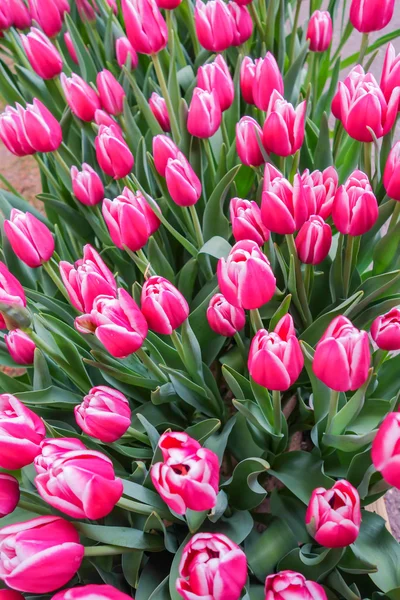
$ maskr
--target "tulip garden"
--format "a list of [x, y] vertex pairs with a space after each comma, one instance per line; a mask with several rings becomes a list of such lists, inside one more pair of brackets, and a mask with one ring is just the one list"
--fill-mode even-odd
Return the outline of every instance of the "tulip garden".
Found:
[[31, 157], [40, 172], [41, 192], [34, 207], [10, 182], [8, 172], [0, 167], [0, 600], [361, 600], [400, 599], [400, 546], [380, 516], [366, 509], [393, 487], [400, 489], [400, 146], [395, 129], [400, 105], [400, 55], [396, 55], [398, 3], [388, 0], [0, 0], [0, 140], [14, 157]]

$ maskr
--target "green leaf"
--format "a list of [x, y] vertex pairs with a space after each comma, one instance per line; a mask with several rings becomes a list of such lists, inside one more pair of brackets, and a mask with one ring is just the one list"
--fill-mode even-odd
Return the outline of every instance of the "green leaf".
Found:
[[311, 541], [311, 537], [308, 533], [305, 525], [306, 507], [299, 499], [285, 491], [286, 490], [280, 491], [275, 487], [270, 496], [270, 507], [272, 515], [284, 520], [292, 531], [299, 542], [306, 543]]
[[306, 41], [302, 46], [293, 62], [290, 66], [284, 78], [284, 83], [285, 97], [291, 104], [296, 104], [299, 95], [301, 80], [301, 76], [306, 56], [307, 56], [309, 44]]
[[235, 508], [241, 510], [250, 510], [258, 506], [263, 501], [266, 496], [266, 490], [258, 483], [258, 478], [261, 473], [265, 473], [269, 468], [269, 464], [264, 460], [256, 458], [249, 458], [241, 462], [236, 466], [230, 479], [221, 486], [228, 495], [230, 504]]
[[323, 442], [326, 446], [330, 447], [335, 448], [344, 452], [353, 452], [362, 448], [371, 443], [377, 433], [377, 429], [362, 435], [353, 435], [349, 434], [345, 435], [334, 435], [325, 433], [323, 436]]
[[311, 579], [315, 581], [323, 580], [324, 577], [335, 568], [342, 556], [344, 551], [342, 548], [337, 548], [327, 549], [319, 548], [315, 551], [312, 550], [311, 544], [307, 544], [301, 548], [297, 548], [293, 550], [279, 562], [279, 570], [293, 570], [302, 573], [307, 579]]
[[290, 306], [292, 297], [290, 293], [284, 299], [274, 314], [271, 318], [269, 326], [270, 331], [274, 330], [280, 319], [284, 317], [289, 311]]
[[261, 536], [253, 532], [245, 547], [248, 564], [255, 575], [261, 582], [265, 581], [266, 576], [274, 572], [277, 565], [283, 557], [297, 546], [298, 542], [294, 534], [286, 523], [282, 520], [278, 518], [274, 518], [268, 526], [265, 532]]
[[201, 348], [196, 336], [191, 327], [188, 319], [186, 319], [183, 324], [181, 330], [182, 342], [185, 358], [185, 365], [189, 374], [198, 384], [202, 385], [204, 382], [202, 363], [202, 357]]
[[319, 136], [314, 156], [314, 165], [316, 169], [323, 170], [329, 166], [333, 165], [333, 159], [331, 146], [330, 139], [330, 133], [327, 115], [325, 111], [322, 115], [321, 120]]
[[364, 559], [360, 554], [356, 545], [353, 544], [345, 549], [345, 552], [338, 565], [339, 569], [347, 573], [356, 574], [372, 573], [377, 571], [377, 566]]
[[315, 375], [312, 368], [312, 364], [314, 355], [314, 351], [306, 342], [302, 341], [301, 346], [303, 351], [305, 362], [305, 367], [310, 380], [313, 392], [313, 405], [316, 423], [320, 421], [328, 414], [331, 390], [319, 379]]
[[231, 244], [225, 239], [219, 236], [214, 236], [205, 243], [199, 251], [199, 253], [204, 253], [214, 257], [218, 259], [221, 258], [226, 258], [229, 254], [232, 248]]
[[[82, 397], [79, 395], [68, 390], [54, 386], [50, 386], [41, 390], [16, 392], [15, 395], [25, 404], [34, 406], [55, 405], [65, 405], [74, 406], [82, 402]], [[38, 350], [36, 348], [35, 355]]]
[[228, 239], [230, 231], [229, 221], [225, 216], [223, 209], [223, 204], [230, 187], [241, 167], [239, 165], [234, 167], [219, 181], [207, 202], [203, 217], [203, 235], [206, 242], [215, 236], [220, 236]]
[[365, 396], [372, 374], [372, 369], [371, 369], [366, 383], [358, 390], [338, 413], [333, 417], [330, 433], [336, 435], [343, 433], [347, 427], [351, 428], [351, 424], [360, 412], [364, 404]]
[[218, 419], [207, 419], [193, 425], [189, 427], [185, 430], [188, 435], [196, 440], [202, 444], [221, 427], [221, 421]]
[[400, 222], [393, 229], [389, 230], [375, 246], [373, 254], [373, 268], [375, 274], [379, 274], [384, 273], [391, 269], [392, 265], [394, 265], [398, 258], [398, 247], [400, 243]]
[[72, 41], [77, 54], [80, 69], [85, 80], [89, 82], [96, 82], [97, 69], [91, 56], [85, 44], [82, 39], [76, 26], [69, 15], [65, 12], [64, 17], [66, 26], [71, 36]]
[[164, 548], [163, 540], [160, 536], [143, 532], [133, 528], [125, 527], [101, 526], [77, 522], [73, 523], [78, 532], [88, 538], [107, 545], [111, 544], [123, 548], [156, 552], [162, 551]]
[[124, 72], [129, 81], [136, 99], [139, 109], [144, 117], [149, 128], [153, 136], [163, 134], [163, 131], [157, 120], [154, 116], [146, 99], [137, 83], [134, 74], [125, 67], [123, 67]]

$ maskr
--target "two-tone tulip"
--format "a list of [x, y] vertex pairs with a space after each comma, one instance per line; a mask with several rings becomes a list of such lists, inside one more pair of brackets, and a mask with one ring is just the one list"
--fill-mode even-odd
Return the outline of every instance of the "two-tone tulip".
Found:
[[210, 92], [197, 87], [193, 91], [188, 113], [187, 126], [188, 132], [195, 137], [204, 138], [212, 137], [216, 132], [221, 124], [222, 116], [221, 108], [218, 95], [215, 88]]
[[371, 337], [379, 348], [386, 351], [398, 351], [400, 348], [400, 308], [393, 308], [387, 313], [376, 318], [371, 325]]
[[197, 87], [210, 93], [215, 90], [220, 105], [221, 111], [225, 111], [232, 105], [234, 98], [234, 87], [232, 78], [227, 65], [222, 55], [219, 54], [213, 62], [207, 63], [199, 68], [197, 75]]
[[38, 76], [44, 79], [52, 79], [61, 73], [63, 66], [63, 62], [60, 54], [47, 36], [43, 32], [36, 28], [32, 28], [30, 32], [26, 35], [21, 35], [21, 40], [22, 44], [32, 68]]
[[86, 434], [100, 440], [104, 443], [113, 443], [122, 437], [130, 426], [131, 422], [131, 410], [128, 399], [119, 391], [113, 388], [106, 386], [98, 386], [91, 389], [88, 394], [84, 397], [82, 403], [74, 407], [74, 413], [77, 424]]
[[73, 193], [78, 200], [83, 204], [89, 206], [94, 206], [103, 200], [104, 196], [104, 187], [101, 179], [97, 172], [92, 167], [86, 163], [83, 163], [81, 172], [75, 165], [71, 169], [71, 177]]
[[251, 36], [253, 32], [253, 20], [246, 6], [240, 5], [235, 1], [230, 1], [227, 6], [232, 17], [233, 25], [233, 39], [232, 46], [239, 46], [247, 41]]
[[338, 185], [338, 174], [335, 168], [331, 166], [322, 171], [316, 170], [310, 173], [307, 168], [301, 176], [301, 181], [303, 186], [303, 190], [306, 196], [310, 215], [314, 214], [319, 215], [323, 219], [327, 219], [330, 215], [332, 211], [332, 207], [337, 189]]
[[63, 73], [60, 78], [62, 87], [65, 95], [66, 100], [73, 113], [80, 119], [86, 122], [91, 122], [94, 118], [96, 110], [101, 107], [99, 96], [93, 88], [77, 74], [73, 73], [71, 77], [69, 78]]
[[306, 101], [301, 102], [295, 109], [292, 104], [286, 101], [278, 91], [274, 90], [271, 96], [263, 129], [263, 143], [265, 148], [268, 153], [272, 152], [280, 156], [286, 157], [295, 153], [300, 149], [304, 141], [306, 110]]
[[256, 120], [249, 116], [243, 116], [236, 125], [236, 147], [238, 155], [242, 163], [249, 166], [259, 166], [265, 162], [260, 145], [262, 146], [263, 132], [261, 127]]
[[332, 208], [332, 215], [335, 226], [342, 234], [348, 234], [352, 236], [357, 236], [362, 235], [370, 230], [376, 222], [379, 213], [377, 200], [374, 194], [368, 178], [362, 171], [356, 170], [349, 177], [344, 185], [340, 186], [336, 192]]
[[123, 111], [123, 107], [124, 99], [126, 96], [124, 89], [109, 70], [104, 69], [97, 75], [96, 82], [102, 107], [107, 112], [112, 115], [120, 115]]
[[127, 176], [132, 170], [134, 163], [134, 158], [122, 135], [121, 130], [115, 125], [106, 126], [100, 125], [98, 134], [95, 140], [96, 157], [101, 168], [106, 174], [115, 179], [121, 179]]
[[25, 213], [15, 208], [11, 210], [9, 221], [5, 219], [4, 226], [4, 231], [16, 255], [26, 264], [32, 268], [38, 267], [49, 260], [53, 254], [55, 248], [55, 244], [53, 236], [47, 226], [30, 212]]
[[319, 215], [312, 215], [302, 226], [297, 234], [295, 242], [298, 256], [302, 263], [315, 265], [321, 263], [328, 256], [332, 241], [332, 233], [330, 225], [326, 223]]
[[187, 318], [189, 314], [189, 307], [187, 302], [183, 295], [173, 284], [163, 277], [157, 276], [151, 276], [143, 285], [141, 296], [141, 309], [150, 329], [160, 334], [169, 335], [183, 323]]
[[196, 32], [200, 45], [211, 52], [222, 52], [231, 46], [234, 40], [234, 23], [230, 12], [226, 4], [221, 0], [210, 0], [205, 4], [200, 0], [196, 0], [195, 13], [195, 24]]
[[116, 40], [115, 48], [116, 52], [116, 56], [118, 64], [121, 68], [130, 64], [130, 68], [135, 69], [138, 64], [138, 57], [136, 51], [127, 37], [121, 37]]
[[222, 294], [218, 293], [211, 298], [206, 315], [209, 326], [212, 330], [220, 335], [227, 337], [231, 337], [245, 326], [246, 321], [246, 317], [244, 309], [240, 307], [236, 307], [230, 304]]
[[168, 190], [171, 197], [176, 204], [183, 207], [191, 206], [199, 200], [202, 192], [202, 186], [200, 181], [186, 157], [179, 151], [176, 158], [170, 158], [167, 163], [165, 171], [165, 176]]
[[58, 35], [63, 27], [64, 13], [66, 12], [70, 12], [70, 6], [68, 0], [29, 0], [29, 7], [32, 19], [37, 22], [48, 37], [54, 37]]
[[150, 55], [159, 53], [167, 45], [168, 37], [168, 31], [166, 23], [159, 9], [155, 0], [122, 0], [121, 4], [122, 12], [128, 38], [136, 52]]
[[153, 92], [149, 100], [149, 106], [154, 116], [157, 120], [163, 131], [168, 132], [171, 130], [171, 126], [170, 121], [168, 110], [165, 99], [155, 92]]
[[400, 54], [396, 56], [396, 52], [394, 46], [389, 42], [386, 52], [380, 83], [380, 87], [384, 95], [387, 102], [389, 102], [392, 94], [396, 87], [400, 87]]
[[323, 52], [327, 50], [331, 44], [333, 31], [331, 15], [328, 11], [323, 11], [317, 10], [312, 13], [307, 29], [306, 38], [310, 42], [309, 47], [312, 52]]
[[16, 329], [9, 332], [4, 338], [8, 351], [12, 359], [18, 364], [25, 365], [29, 365], [33, 364], [36, 345], [32, 339], [23, 331], [19, 329]]
[[385, 481], [400, 490], [400, 471], [398, 467], [400, 456], [400, 412], [390, 412], [385, 418], [380, 426], [378, 431], [373, 441], [371, 452], [372, 461], [375, 469], [381, 473]]
[[253, 60], [247, 56], [243, 58], [240, 70], [240, 83], [241, 93], [243, 98], [246, 103], [250, 104], [254, 104], [253, 90], [253, 86], [255, 78], [256, 67], [257, 61], [253, 63]]
[[274, 91], [282, 95], [284, 90], [283, 78], [276, 60], [271, 52], [267, 52], [266, 57], [255, 60], [255, 73], [253, 85], [253, 95], [254, 103], [260, 110], [267, 111], [269, 107], [271, 97]]
[[400, 202], [400, 142], [397, 142], [391, 150], [387, 159], [384, 171], [383, 182], [386, 191], [389, 197]]
[[230, 202], [230, 218], [232, 225], [232, 232], [236, 242], [243, 240], [254, 240], [260, 247], [269, 239], [270, 233], [268, 229], [263, 224], [261, 216], [261, 211], [256, 202], [234, 197]]
[[[15, 305], [25, 307], [27, 303], [23, 287], [17, 279], [8, 269], [5, 264], [0, 261], [0, 303], [8, 305]], [[6, 329], [6, 324], [4, 318], [0, 312], [0, 329]]]
[[350, 21], [354, 28], [363, 33], [368, 33], [381, 30], [388, 25], [392, 18], [394, 12], [395, 0], [368, 0], [367, 2], [363, 0], [352, 0], [350, 8]]
[[162, 135], [158, 135], [153, 138], [152, 144], [154, 164], [157, 171], [162, 177], [165, 177], [166, 168], [169, 159], [174, 159], [178, 158], [180, 151], [174, 142], [168, 136]]

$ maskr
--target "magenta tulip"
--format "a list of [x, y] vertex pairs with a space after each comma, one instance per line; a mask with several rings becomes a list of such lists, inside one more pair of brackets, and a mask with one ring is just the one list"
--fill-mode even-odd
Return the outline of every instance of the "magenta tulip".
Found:
[[239, 46], [247, 41], [251, 36], [253, 32], [253, 20], [246, 6], [239, 4], [235, 1], [228, 2], [227, 6], [233, 21], [233, 39], [232, 46]]
[[131, 171], [134, 165], [134, 158], [128, 146], [123, 138], [120, 128], [114, 125], [107, 126], [100, 125], [99, 131], [95, 140], [96, 156], [99, 164], [101, 168], [106, 174], [115, 179], [121, 179], [127, 176]]
[[302, 574], [288, 570], [284, 570], [267, 576], [265, 584], [265, 600], [297, 600], [327, 600], [327, 596], [323, 587], [319, 584], [313, 581], [307, 580]]
[[363, 33], [368, 33], [381, 30], [387, 26], [391, 20], [394, 12], [395, 0], [352, 0], [350, 8], [350, 20], [355, 29]]
[[31, 213], [23, 213], [22, 211], [12, 208], [10, 215], [10, 219], [4, 222], [4, 230], [11, 245], [16, 255], [25, 263], [32, 268], [38, 267], [49, 260], [53, 254], [55, 246], [53, 236], [47, 226], [38, 219]]
[[182, 325], [189, 315], [189, 307], [187, 301], [181, 293], [173, 284], [163, 277], [157, 276], [153, 276], [146, 280], [143, 286], [141, 296], [141, 309], [143, 314], [147, 321], [149, 328], [157, 333], [170, 335], [173, 331]]
[[221, 108], [216, 88], [210, 92], [196, 87], [193, 91], [192, 99], [189, 107], [187, 123], [188, 132], [192, 135], [201, 138], [208, 138], [213, 136], [220, 126], [222, 118]]
[[25, 35], [21, 35], [22, 44], [32, 68], [38, 76], [44, 79], [52, 79], [61, 73], [63, 66], [63, 62], [60, 54], [56, 48], [45, 34], [37, 28], [32, 28], [29, 34]]
[[332, 241], [332, 233], [331, 228], [319, 215], [312, 215], [301, 227], [295, 241], [298, 257], [302, 263], [315, 265], [321, 263], [328, 256]]
[[215, 90], [221, 109], [221, 111], [225, 111], [232, 105], [234, 98], [234, 88], [233, 81], [226, 63], [222, 55], [219, 54], [213, 62], [207, 63], [199, 68], [197, 75], [197, 85], [200, 89], [208, 91], [210, 93]]
[[107, 584], [106, 585], [98, 584], [91, 584], [67, 589], [59, 592], [53, 596], [51, 600], [132, 600], [131, 596], [124, 593], [112, 586]]
[[0, 136], [1, 140], [9, 151], [13, 154], [19, 157], [30, 155], [35, 153], [36, 151], [31, 144], [25, 131], [24, 122], [24, 109], [18, 103], [16, 109], [8, 105], [5, 110], [0, 116]]
[[72, 190], [75, 196], [82, 204], [89, 206], [93, 206], [101, 202], [104, 197], [104, 187], [101, 179], [97, 172], [92, 167], [86, 163], [83, 163], [81, 172], [74, 165], [71, 169]]
[[270, 233], [268, 229], [263, 224], [261, 216], [261, 211], [256, 202], [238, 198], [233, 198], [230, 203], [230, 218], [232, 225], [232, 232], [236, 242], [243, 240], [254, 240], [260, 247], [269, 239]]
[[0, 600], [24, 600], [24, 596], [20, 593], [12, 590], [7, 589], [4, 589], [0, 590]]
[[[27, 302], [24, 291], [22, 286], [15, 276], [10, 273], [5, 264], [0, 261], [0, 303], [8, 305], [15, 305], [25, 307]], [[6, 324], [4, 318], [0, 312], [0, 329], [6, 329]]]
[[135, 69], [138, 64], [138, 57], [136, 51], [127, 37], [121, 37], [116, 40], [116, 46], [115, 44], [117, 62], [121, 68], [130, 64], [130, 69]]
[[155, 92], [153, 92], [149, 100], [149, 105], [152, 112], [154, 116], [157, 120], [163, 131], [168, 132], [171, 130], [170, 120], [166, 103], [164, 98], [163, 98]]
[[230, 337], [245, 327], [246, 320], [246, 316], [243, 308], [235, 307], [228, 302], [222, 294], [218, 293], [211, 298], [206, 315], [208, 323], [211, 329], [218, 334], [226, 337]]
[[380, 83], [380, 87], [384, 95], [387, 102], [389, 102], [392, 94], [396, 87], [400, 86], [400, 54], [396, 56], [396, 52], [394, 46], [389, 42], [386, 52]]
[[12, 16], [12, 25], [18, 29], [22, 30], [26, 29], [30, 27], [32, 23], [32, 19], [29, 11], [26, 5], [23, 0], [8, 0], [8, 4], [11, 16]]
[[93, 88], [78, 75], [74, 73], [68, 79], [63, 72], [60, 78], [62, 87], [65, 95], [66, 100], [73, 113], [80, 119], [86, 122], [91, 122], [94, 118], [96, 110], [101, 106], [99, 97]]
[[371, 335], [373, 340], [380, 349], [387, 351], [396, 351], [400, 350], [400, 309], [394, 308], [387, 313], [376, 318], [371, 325]]
[[303, 185], [303, 190], [306, 196], [310, 215], [314, 214], [319, 215], [322, 219], [326, 219], [330, 216], [334, 199], [338, 185], [338, 174], [333, 166], [326, 168], [323, 172], [316, 170], [311, 173], [306, 168], [301, 177], [301, 181]]
[[33, 364], [36, 345], [34, 342], [26, 333], [19, 329], [16, 329], [9, 332], [4, 338], [8, 351], [13, 360], [18, 364], [25, 365], [29, 365]]
[[122, 437], [131, 425], [131, 410], [127, 398], [120, 392], [113, 388], [105, 386], [99, 386], [91, 389], [85, 397], [80, 405], [75, 406], [74, 411], [76, 421], [79, 427], [88, 435], [98, 439], [104, 443], [113, 443]]
[[197, 202], [201, 196], [202, 190], [201, 182], [183, 153], [179, 152], [176, 158], [169, 158], [167, 164], [165, 171], [166, 182], [168, 190], [171, 197], [176, 204], [183, 207], [191, 206]]
[[70, 8], [68, 0], [28, 0], [32, 19], [37, 22], [48, 37], [54, 37], [59, 34], [63, 26], [64, 12], [70, 12]]
[[380, 426], [378, 432], [373, 441], [371, 453], [373, 464], [376, 470], [380, 472], [385, 481], [400, 490], [400, 471], [399, 467], [400, 459], [400, 412], [392, 412], [387, 415]]
[[397, 142], [392, 148], [386, 161], [383, 178], [383, 183], [386, 191], [389, 197], [394, 199], [400, 202], [400, 142]]
[[305, 130], [306, 106], [306, 101], [303, 101], [295, 110], [291, 103], [286, 101], [278, 91], [275, 89], [272, 93], [263, 129], [263, 144], [268, 153], [272, 152], [280, 156], [285, 157], [296, 153], [301, 147], [303, 143]]
[[123, 133], [120, 126], [114, 118], [102, 109], [96, 109], [94, 116], [94, 120], [96, 124], [100, 126], [103, 125], [107, 127], [113, 126], [119, 133], [121, 137], [123, 137]]
[[254, 79], [255, 81], [256, 63], [250, 57], [246, 56], [243, 60], [241, 64], [240, 75], [240, 83], [241, 93], [243, 98], [246, 103], [250, 104], [254, 104], [253, 89]]
[[13, 21], [9, 3], [9, 0], [4, 0], [0, 6], [0, 32], [7, 29], [12, 26]]
[[196, 0], [195, 13], [195, 24], [197, 36], [201, 46], [211, 52], [222, 52], [232, 45], [234, 38], [234, 22], [226, 4], [221, 0], [210, 0], [205, 4], [200, 0]]
[[244, 115], [236, 125], [236, 147], [238, 155], [242, 163], [249, 166], [259, 166], [265, 162], [260, 146], [262, 146], [263, 133], [262, 129], [255, 119]]
[[156, 0], [158, 7], [167, 10], [172, 10], [176, 8], [181, 4], [182, 0]]
[[166, 47], [168, 39], [168, 31], [166, 23], [157, 5], [155, 0], [122, 0], [121, 4], [123, 17], [127, 33], [128, 38], [136, 52], [146, 54], [156, 54]]
[[[28, 103], [25, 110], [17, 104], [17, 110], [22, 121], [23, 133], [29, 145], [34, 151], [47, 153], [58, 149], [62, 141], [62, 132], [60, 124], [51, 113], [39, 100], [35, 98], [32, 105]], [[28, 152], [30, 155], [32, 152]]]
[[[11, 475], [4, 473], [0, 473], [0, 518], [12, 513], [15, 509], [18, 504], [20, 497], [20, 493], [19, 484], [17, 479]], [[1, 595], [0, 600], [2, 600]]]
[[350, 175], [345, 184], [339, 187], [335, 196], [332, 209], [332, 215], [335, 226], [342, 234], [348, 234], [352, 236], [359, 236], [369, 231], [374, 225], [378, 217], [379, 213], [377, 200], [374, 194], [368, 178], [362, 171], [356, 170]]
[[64, 41], [69, 54], [72, 60], [75, 64], [79, 65], [79, 61], [76, 49], [72, 40], [70, 33], [68, 31], [64, 33]]
[[331, 15], [328, 11], [315, 10], [312, 14], [307, 28], [306, 39], [310, 41], [309, 47], [312, 52], [323, 52], [327, 50], [331, 44], [333, 31]]
[[253, 85], [253, 93], [254, 103], [260, 110], [267, 111], [269, 107], [271, 98], [274, 91], [283, 96], [284, 87], [282, 75], [275, 58], [270, 52], [267, 52], [266, 57], [255, 60], [255, 75]]
[[176, 159], [181, 154], [179, 149], [176, 145], [168, 136], [162, 135], [158, 135], [153, 138], [152, 147], [153, 145], [153, 155], [155, 167], [158, 173], [164, 178], [167, 165], [169, 159]]
[[97, 74], [96, 82], [102, 107], [106, 111], [110, 114], [115, 116], [121, 114], [123, 110], [124, 99], [126, 96], [124, 89], [111, 72], [104, 68], [100, 73]]

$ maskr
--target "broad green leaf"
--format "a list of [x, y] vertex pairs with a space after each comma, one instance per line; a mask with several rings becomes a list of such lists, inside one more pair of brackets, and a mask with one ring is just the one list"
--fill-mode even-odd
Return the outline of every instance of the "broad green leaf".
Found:
[[229, 502], [234, 508], [241, 510], [250, 510], [258, 506], [263, 501], [266, 496], [266, 491], [260, 484], [258, 480], [259, 475], [266, 472], [269, 468], [269, 464], [264, 460], [255, 458], [251, 458], [243, 461], [236, 466], [230, 479], [223, 484], [223, 489], [228, 494]]

